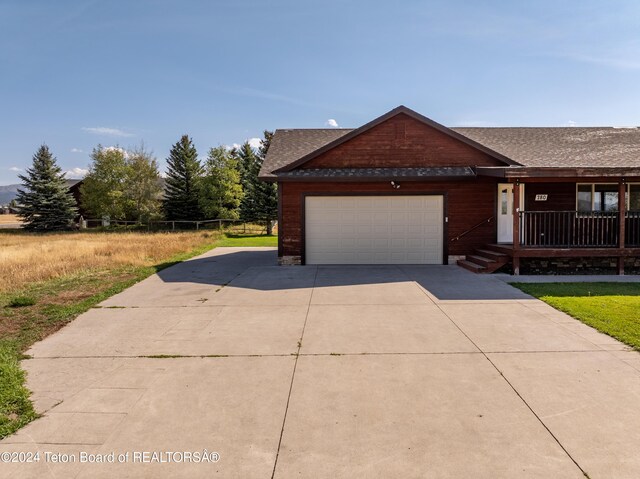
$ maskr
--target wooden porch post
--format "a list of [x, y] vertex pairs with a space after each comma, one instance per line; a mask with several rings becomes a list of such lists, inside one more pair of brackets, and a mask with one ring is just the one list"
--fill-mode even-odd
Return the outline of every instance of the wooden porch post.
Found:
[[520, 208], [520, 185], [519, 180], [516, 179], [513, 187], [513, 203], [512, 207], [513, 219], [513, 275], [520, 275], [520, 259], [519, 255], [520, 241], [520, 218], [519, 214]]
[[[626, 215], [626, 185], [624, 179], [619, 182], [618, 199], [619, 230], [619, 245], [620, 250], [625, 249], [625, 237]], [[624, 257], [621, 250], [617, 259], [618, 271], [618, 275], [624, 275]]]

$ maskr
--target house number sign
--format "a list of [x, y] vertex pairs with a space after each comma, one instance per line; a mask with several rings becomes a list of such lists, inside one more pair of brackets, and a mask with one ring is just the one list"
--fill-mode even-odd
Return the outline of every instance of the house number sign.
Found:
[[548, 195], [546, 194], [536, 194], [535, 199], [535, 201], [547, 201]]

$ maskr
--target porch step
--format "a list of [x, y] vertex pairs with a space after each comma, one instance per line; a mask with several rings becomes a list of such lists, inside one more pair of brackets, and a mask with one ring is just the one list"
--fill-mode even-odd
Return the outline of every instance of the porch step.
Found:
[[458, 265], [470, 271], [477, 273], [492, 273], [499, 269], [508, 262], [510, 257], [503, 251], [508, 251], [508, 247], [506, 246], [499, 250], [500, 245], [485, 245], [485, 247], [475, 250], [473, 254], [467, 255], [465, 259], [457, 262]]
[[513, 245], [509, 244], [486, 244], [483, 249], [485, 250], [494, 251], [494, 252], [506, 254], [508, 256], [513, 250]]
[[508, 261], [508, 255], [504, 253], [499, 252], [486, 249], [478, 249], [474, 251], [484, 257], [491, 259], [495, 261]]
[[458, 260], [457, 263], [460, 266], [472, 272], [477, 273], [482, 273], [486, 272], [487, 268], [479, 264], [466, 260]]
[[466, 260], [470, 262], [478, 264], [488, 269], [489, 268], [495, 265], [496, 261], [492, 259], [483, 256], [475, 255], [466, 255]]

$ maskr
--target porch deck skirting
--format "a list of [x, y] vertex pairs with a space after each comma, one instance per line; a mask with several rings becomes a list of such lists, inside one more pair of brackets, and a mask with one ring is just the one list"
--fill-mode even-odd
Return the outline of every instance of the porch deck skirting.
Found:
[[629, 257], [640, 256], [640, 247], [630, 247], [620, 248], [616, 247], [598, 248], [594, 247], [586, 248], [570, 248], [532, 247], [522, 246], [515, 250], [512, 244], [499, 244], [497, 245], [491, 245], [493, 249], [508, 255], [512, 258], [519, 257], [519, 258], [530, 257], [594, 257]]

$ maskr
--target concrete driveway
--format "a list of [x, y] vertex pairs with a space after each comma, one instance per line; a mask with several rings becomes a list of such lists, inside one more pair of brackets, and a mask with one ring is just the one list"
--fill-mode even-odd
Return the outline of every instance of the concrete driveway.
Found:
[[[475, 275], [453, 266], [277, 267], [273, 249], [220, 248], [155, 275], [107, 301], [32, 348], [24, 364], [37, 407], [45, 415], [0, 443], [0, 452], [41, 452], [39, 463], [0, 465], [1, 477], [58, 477], [393, 478], [521, 478], [640, 477], [640, 356], [619, 343], [529, 297], [494, 277]], [[80, 463], [80, 453], [114, 455], [115, 463]], [[181, 452], [204, 452], [218, 462], [191, 461]], [[77, 462], [52, 463], [53, 457]]]

